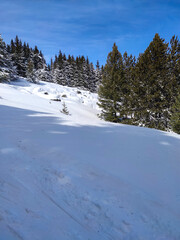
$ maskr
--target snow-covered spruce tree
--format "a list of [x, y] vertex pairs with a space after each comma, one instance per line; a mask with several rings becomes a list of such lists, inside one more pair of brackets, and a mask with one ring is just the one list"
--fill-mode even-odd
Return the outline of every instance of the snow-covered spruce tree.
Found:
[[63, 85], [66, 85], [65, 67], [66, 65], [65, 58], [62, 53], [61, 51], [60, 51], [58, 56], [55, 56], [55, 59], [53, 65], [53, 72], [52, 70], [53, 75], [52, 76], [53, 82]]
[[61, 61], [58, 56], [58, 62], [60, 73], [60, 84], [64, 86], [68, 86], [68, 82], [67, 73], [68, 65], [67, 61], [66, 56], [64, 53], [62, 56], [62, 64]]
[[68, 64], [68, 86], [72, 87], [76, 86], [75, 75], [76, 68], [74, 56], [71, 56], [69, 55], [67, 60]]
[[76, 62], [77, 62], [77, 67], [79, 74], [78, 82], [77, 82], [79, 87], [83, 88], [81, 89], [87, 89], [85, 90], [89, 89], [90, 91], [90, 86], [89, 82], [90, 78], [90, 66], [86, 61], [85, 57], [83, 56], [82, 56], [78, 58]]
[[38, 80], [41, 81], [51, 82], [52, 80], [52, 76], [50, 70], [46, 64], [45, 62], [43, 65], [43, 68], [36, 70], [35, 74]]
[[30, 49], [28, 44], [24, 43], [23, 45], [20, 39], [16, 36], [15, 40], [11, 40], [11, 41], [10, 45], [7, 45], [8, 49], [9, 52], [11, 56], [11, 60], [13, 65], [16, 69], [17, 70], [17, 74], [22, 77], [26, 77], [26, 74], [28, 62], [30, 57], [32, 49]]
[[108, 121], [116, 122], [120, 122], [123, 118], [125, 113], [122, 109], [121, 102], [123, 99], [122, 91], [121, 90], [121, 86], [124, 81], [124, 77], [123, 62], [121, 53], [119, 52], [117, 47], [115, 43], [114, 43], [112, 51], [108, 55], [105, 67], [104, 68], [102, 81], [100, 85], [98, 95], [99, 93], [99, 101], [98, 105], [102, 108], [102, 111], [100, 117], [101, 117]]
[[77, 87], [81, 87], [81, 73], [79, 65], [79, 59], [80, 58], [76, 57], [74, 67], [74, 86]]
[[36, 82], [41, 80], [44, 81], [51, 81], [51, 77], [50, 72], [47, 65], [43, 55], [41, 51], [39, 51], [37, 47], [36, 45], [32, 52], [32, 55], [31, 60], [33, 61], [34, 67], [34, 73], [36, 77]]
[[52, 76], [51, 75], [50, 70], [47, 65], [43, 55], [41, 51], [39, 52], [38, 48], [35, 53], [33, 59], [35, 71], [36, 79], [38, 79], [38, 81], [45, 81], [50, 82], [52, 80]]
[[69, 63], [69, 62], [65, 55], [64, 54], [63, 61], [63, 69], [61, 74], [62, 76], [62, 81], [61, 79], [62, 85], [67, 86], [71, 86], [71, 77], [73, 76], [71, 63]]
[[34, 65], [35, 70], [42, 69], [43, 67], [43, 60], [42, 53], [40, 53], [36, 45], [34, 49], [33, 48], [33, 53], [32, 57]]
[[11, 61], [11, 57], [10, 53], [8, 53], [5, 42], [3, 40], [0, 34], [0, 82], [5, 81], [13, 80], [15, 77], [16, 73], [15, 68], [13, 68]]
[[37, 83], [37, 78], [35, 73], [34, 64], [32, 60], [30, 58], [27, 65], [26, 75], [27, 77], [28, 82], [29, 81], [35, 83]]
[[89, 71], [89, 75], [88, 84], [87, 82], [88, 88], [89, 88], [91, 92], [96, 92], [97, 88], [97, 81], [98, 81], [96, 77], [96, 72], [94, 68], [94, 66], [91, 62], [90, 64]]
[[175, 103], [173, 104], [171, 112], [172, 112], [171, 119], [170, 123], [173, 131], [179, 134], [180, 134], [180, 93], [175, 100]]
[[16, 36], [14, 43], [12, 39], [11, 44], [11, 49], [12, 59], [15, 66], [17, 70], [17, 73], [19, 76], [26, 77], [26, 63], [27, 59], [25, 58], [25, 54], [22, 42], [23, 41], [19, 40], [18, 36]]
[[96, 91], [99, 90], [97, 89], [102, 80], [102, 69], [100, 67], [99, 61], [97, 60], [95, 72], [96, 80]]

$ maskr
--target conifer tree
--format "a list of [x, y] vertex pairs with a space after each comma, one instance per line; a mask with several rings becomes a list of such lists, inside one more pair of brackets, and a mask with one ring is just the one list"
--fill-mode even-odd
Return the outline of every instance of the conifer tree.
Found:
[[37, 81], [35, 72], [34, 68], [34, 64], [32, 60], [30, 59], [29, 59], [27, 67], [27, 69], [26, 73], [28, 81], [36, 83]]
[[168, 87], [170, 92], [170, 98], [168, 99], [171, 106], [174, 102], [176, 97], [177, 97], [180, 87], [180, 43], [179, 39], [175, 36], [173, 36], [170, 41], [170, 45], [168, 57], [168, 69], [169, 79], [169, 83]]
[[62, 104], [62, 108], [63, 107], [61, 111], [61, 112], [66, 115], [69, 115], [69, 112], [67, 107], [64, 101]]
[[126, 112], [126, 117], [124, 121], [125, 122], [130, 123], [128, 124], [133, 123], [133, 122], [132, 117], [133, 119], [134, 108], [135, 102], [133, 89], [134, 85], [134, 72], [136, 61], [135, 56], [134, 58], [131, 54], [129, 57], [126, 51], [123, 55], [124, 74], [124, 81], [121, 87], [123, 94], [123, 99], [122, 106], [124, 109], [125, 114]]
[[97, 61], [95, 73], [96, 82], [95, 87], [95, 92], [99, 91], [98, 90], [98, 88], [102, 80], [102, 68], [100, 68], [100, 65], [98, 59]]
[[36, 78], [40, 81], [44, 81], [51, 82], [52, 80], [52, 78], [51, 73], [49, 68], [46, 64], [45, 62], [43, 65], [43, 68], [39, 69], [35, 71]]
[[9, 52], [8, 53], [6, 45], [1, 36], [0, 34], [0, 82], [2, 81], [6, 81], [13, 80], [15, 77], [16, 73], [15, 68], [13, 68], [11, 60], [11, 56]]
[[[27, 76], [26, 75], [26, 71], [25, 58], [23, 48], [22, 42], [23, 41], [19, 40], [18, 36], [16, 36], [14, 46], [15, 46], [14, 48], [15, 52], [12, 52], [13, 56], [13, 58], [17, 71], [18, 75], [22, 76], [23, 77]], [[13, 50], [13, 47], [12, 48]]]
[[172, 108], [171, 123], [170, 121], [173, 131], [179, 134], [180, 134], [180, 94], [179, 94], [176, 99], [174, 104], [173, 104]]
[[123, 65], [122, 56], [117, 47], [115, 43], [114, 43], [112, 51], [108, 55], [105, 67], [104, 68], [102, 82], [99, 88], [99, 105], [102, 109], [101, 117], [108, 121], [118, 122], [124, 117], [124, 113], [121, 109], [121, 103], [123, 99], [123, 95], [121, 90], [121, 86], [124, 80], [124, 76]]
[[96, 68], [97, 69], [99, 70], [100, 69], [100, 65], [98, 60], [97, 59]]
[[160, 129], [164, 129], [168, 127], [168, 121], [169, 115], [168, 117], [169, 100], [168, 102], [169, 96], [169, 91], [167, 87], [169, 82], [168, 73], [168, 45], [164, 41], [158, 34], [155, 34], [155, 37], [146, 50], [143, 54], [141, 54], [136, 65], [136, 80], [135, 84], [136, 86], [135, 90], [137, 102], [135, 115], [135, 119], [141, 123], [146, 126]]

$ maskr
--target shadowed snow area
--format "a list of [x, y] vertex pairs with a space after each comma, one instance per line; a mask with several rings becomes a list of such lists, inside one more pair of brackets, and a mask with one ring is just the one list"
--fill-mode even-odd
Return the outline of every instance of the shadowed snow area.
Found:
[[[12, 84], [0, 84], [0, 218], [0, 240], [86, 240], [180, 240], [180, 135], [144, 128], [118, 124], [106, 123], [96, 117], [99, 112], [97, 105], [97, 95], [74, 88], [63, 87], [55, 84], [42, 82], [38, 85], [29, 83], [22, 79]], [[67, 116], [60, 112], [64, 101], [71, 115]], [[60, 99], [61, 101], [55, 101], [51, 99]]]

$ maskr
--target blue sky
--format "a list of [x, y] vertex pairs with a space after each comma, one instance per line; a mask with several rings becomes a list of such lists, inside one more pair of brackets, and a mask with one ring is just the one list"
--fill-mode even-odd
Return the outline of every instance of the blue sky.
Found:
[[97, 58], [102, 65], [106, 62], [107, 54], [111, 51], [113, 43], [116, 42], [121, 53], [125, 51], [136, 56], [147, 48], [155, 33], [159, 33], [167, 42], [175, 33], [179, 38], [180, 28], [180, 0], [0, 0], [0, 24], [1, 22], [0, 32], [4, 40], [8, 43], [17, 35], [24, 41], [28, 42], [32, 48], [36, 45], [44, 54], [47, 61], [61, 50], [61, 51], [75, 56], [80, 55], [88, 56], [91, 62], [96, 63]]

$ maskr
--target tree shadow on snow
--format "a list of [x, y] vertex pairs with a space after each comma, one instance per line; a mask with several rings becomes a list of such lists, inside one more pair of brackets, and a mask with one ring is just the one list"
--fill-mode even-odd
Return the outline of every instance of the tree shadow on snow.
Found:
[[[6, 106], [1, 105], [0, 108], [1, 117], [0, 122], [0, 136], [2, 144], [4, 137], [8, 141], [24, 141], [29, 148], [40, 148], [47, 152], [46, 158], [50, 157], [55, 152], [57, 157], [59, 152], [63, 152], [76, 157], [76, 158], [83, 159], [90, 162], [92, 158], [94, 158], [101, 162], [106, 161], [122, 161], [123, 163], [128, 159], [132, 160], [137, 158], [144, 159], [151, 156], [157, 158], [157, 154], [161, 159], [171, 158], [175, 158], [176, 154], [180, 154], [177, 150], [179, 148], [180, 140], [176, 134], [175, 137], [171, 136], [164, 132], [150, 129], [124, 125], [105, 125], [100, 127], [96, 126], [70, 126], [66, 125], [66, 121], [59, 116], [59, 118], [53, 116], [47, 113], [31, 111], [29, 110]], [[5, 129], [9, 129], [10, 136], [5, 136], [6, 132]]]

